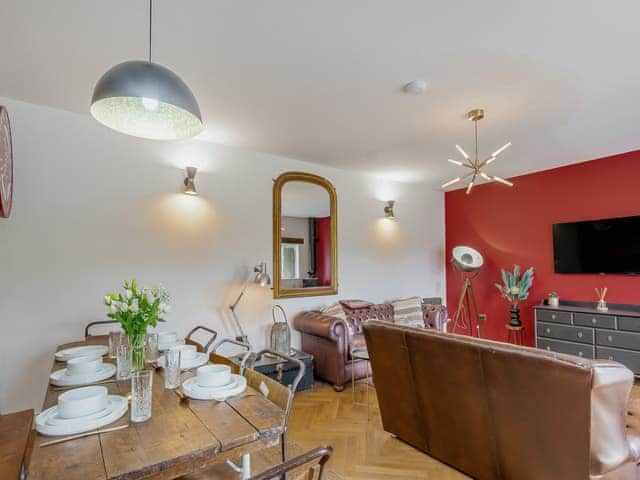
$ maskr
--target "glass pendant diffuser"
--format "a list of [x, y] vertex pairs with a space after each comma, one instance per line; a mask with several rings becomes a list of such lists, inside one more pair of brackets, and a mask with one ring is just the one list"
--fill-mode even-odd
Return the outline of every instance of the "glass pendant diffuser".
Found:
[[113, 67], [102, 76], [95, 86], [90, 110], [93, 117], [102, 124], [119, 132], [138, 137], [160, 140], [172, 140], [190, 138], [202, 131], [202, 119], [198, 104], [192, 92], [182, 79], [168, 68], [151, 61], [152, 1], [150, 0], [149, 19], [149, 61], [139, 60], [126, 61]]

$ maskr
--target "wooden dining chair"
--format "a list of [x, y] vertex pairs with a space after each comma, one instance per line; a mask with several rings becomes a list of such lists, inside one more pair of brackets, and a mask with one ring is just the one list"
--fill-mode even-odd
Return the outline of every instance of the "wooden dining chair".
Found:
[[321, 480], [324, 472], [324, 468], [332, 453], [332, 448], [327, 446], [317, 448], [251, 477], [249, 480], [274, 480], [282, 478], [288, 474], [295, 474], [295, 480]]
[[[246, 364], [251, 353], [251, 349], [250, 345], [234, 339], [226, 338], [215, 343], [209, 355], [209, 360], [211, 363], [227, 365], [231, 367], [231, 371], [235, 374], [244, 375]], [[226, 344], [238, 346], [246, 351], [243, 354], [239, 363], [233, 359], [218, 353], [219, 348]]]
[[[217, 332], [207, 327], [199, 325], [195, 327], [189, 331], [185, 338], [185, 344], [196, 346], [197, 351], [203, 353], [207, 353], [209, 349], [215, 340], [217, 336]], [[208, 333], [209, 337], [208, 341], [204, 345], [191, 337], [198, 331], [203, 331]]]
[[91, 334], [91, 330], [95, 327], [105, 325], [120, 325], [120, 322], [117, 320], [106, 320], [102, 321], [94, 321], [89, 323], [85, 326], [84, 335], [86, 340], [90, 337], [104, 337], [108, 334], [101, 334], [97, 335]]
[[[270, 349], [264, 349], [251, 356], [249, 360], [245, 374], [248, 386], [260, 392], [269, 400], [278, 406], [284, 411], [283, 428], [283, 432], [281, 438], [281, 445], [282, 461], [286, 461], [286, 432], [288, 425], [288, 421], [294, 397], [298, 384], [304, 375], [306, 367], [302, 361], [287, 355], [282, 354]], [[253, 369], [253, 364], [265, 355], [275, 357], [294, 364], [298, 367], [298, 372], [292, 383], [286, 386], [259, 372]]]

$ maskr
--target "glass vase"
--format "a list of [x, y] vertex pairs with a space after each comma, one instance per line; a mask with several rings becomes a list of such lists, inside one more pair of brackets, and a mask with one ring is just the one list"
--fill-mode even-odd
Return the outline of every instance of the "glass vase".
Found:
[[128, 334], [129, 343], [131, 354], [131, 366], [133, 371], [139, 371], [145, 368], [146, 355], [145, 350], [145, 334], [144, 333], [140, 334]]

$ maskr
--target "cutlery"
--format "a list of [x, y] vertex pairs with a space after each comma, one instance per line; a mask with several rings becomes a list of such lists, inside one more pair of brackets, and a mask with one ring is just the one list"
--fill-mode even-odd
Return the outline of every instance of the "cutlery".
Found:
[[79, 385], [72, 386], [54, 387], [51, 389], [54, 391], [60, 391], [78, 388], [85, 386], [101, 385], [104, 384], [114, 383], [118, 380], [114, 379], [110, 379], [103, 381], [94, 383]]
[[129, 427], [129, 424], [125, 424], [120, 426], [103, 429], [98, 429], [70, 436], [49, 441], [41, 443], [39, 447], [44, 447], [61, 443], [72, 440], [86, 437], [98, 434], [111, 432], [123, 429]]

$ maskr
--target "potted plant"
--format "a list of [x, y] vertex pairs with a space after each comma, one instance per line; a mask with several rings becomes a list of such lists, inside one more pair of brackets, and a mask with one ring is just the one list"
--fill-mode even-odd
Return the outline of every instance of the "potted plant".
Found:
[[109, 310], [108, 317], [117, 320], [128, 337], [132, 358], [132, 368], [139, 370], [144, 368], [145, 362], [144, 340], [148, 327], [156, 327], [158, 322], [166, 321], [160, 316], [170, 311], [168, 292], [162, 286], [138, 288], [137, 282], [134, 278], [131, 282], [124, 280], [124, 293], [110, 293], [104, 297], [104, 302]]
[[534, 270], [532, 266], [521, 275], [519, 266], [514, 264], [513, 272], [501, 270], [502, 280], [503, 284], [495, 284], [501, 295], [504, 298], [510, 303], [511, 307], [509, 325], [515, 327], [520, 327], [522, 324], [520, 317], [519, 303], [528, 298], [529, 291], [532, 285], [534, 276]]
[[557, 308], [559, 307], [559, 297], [557, 293], [556, 292], [552, 292], [548, 294], [548, 304], [550, 307]]

